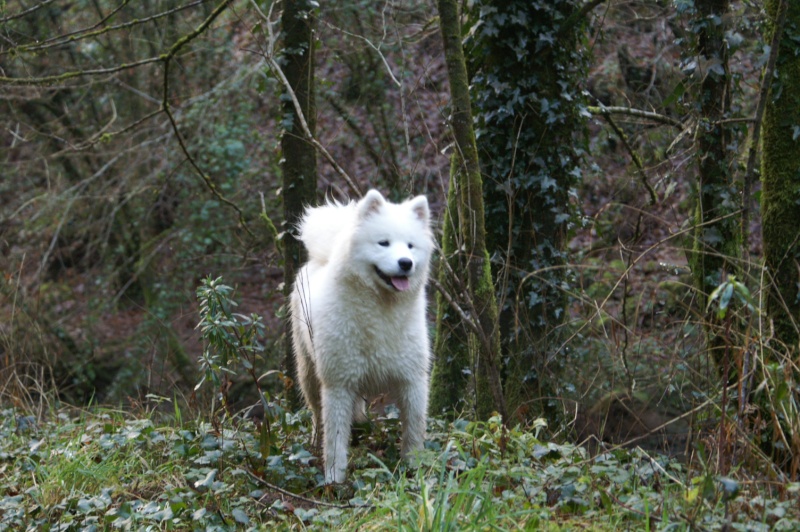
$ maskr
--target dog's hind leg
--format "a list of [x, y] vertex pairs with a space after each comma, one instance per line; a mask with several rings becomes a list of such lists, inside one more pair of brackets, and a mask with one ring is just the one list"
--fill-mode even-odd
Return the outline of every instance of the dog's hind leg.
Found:
[[323, 428], [322, 417], [321, 387], [316, 372], [315, 364], [311, 358], [303, 355], [296, 356], [298, 377], [303, 396], [308, 407], [311, 409], [313, 417], [313, 427], [312, 446], [319, 448], [322, 443], [322, 434]]
[[353, 420], [356, 424], [360, 423], [364, 423], [368, 421], [367, 410], [367, 400], [363, 397], [359, 396], [354, 400], [353, 416]]
[[353, 415], [354, 402], [356, 398], [354, 393], [344, 388], [322, 388], [323, 422], [323, 433], [324, 443], [323, 450], [325, 466], [325, 483], [340, 483], [345, 480], [347, 464], [347, 454]]

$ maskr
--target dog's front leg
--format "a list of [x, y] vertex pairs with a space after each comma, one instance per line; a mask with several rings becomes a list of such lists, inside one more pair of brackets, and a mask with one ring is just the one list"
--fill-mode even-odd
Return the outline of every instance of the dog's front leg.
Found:
[[424, 442], [426, 427], [428, 399], [428, 385], [427, 378], [423, 378], [408, 383], [399, 398], [400, 416], [402, 427], [402, 442], [401, 453], [404, 458], [411, 452], [422, 449]]
[[323, 455], [325, 468], [325, 483], [340, 483], [345, 481], [347, 463], [347, 451], [350, 435], [355, 397], [355, 393], [343, 388], [331, 388], [323, 387], [322, 392], [323, 435], [324, 441]]

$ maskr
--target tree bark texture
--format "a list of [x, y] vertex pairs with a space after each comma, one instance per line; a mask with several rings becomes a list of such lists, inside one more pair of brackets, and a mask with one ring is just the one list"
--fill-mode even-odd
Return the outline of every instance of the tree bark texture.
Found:
[[[740, 205], [738, 193], [733, 183], [732, 166], [734, 154], [729, 148], [732, 139], [730, 127], [723, 122], [730, 110], [730, 75], [725, 29], [723, 21], [730, 8], [728, 0], [698, 0], [695, 4], [697, 11], [696, 25], [698, 38], [699, 67], [697, 74], [701, 79], [697, 102], [699, 121], [697, 137], [698, 181], [693, 249], [691, 255], [691, 263], [695, 284], [701, 295], [703, 309], [712, 291], [723, 282], [726, 276], [736, 273], [741, 252], [741, 236], [739, 220]], [[713, 319], [709, 315], [707, 346], [717, 365], [722, 365], [725, 355], [725, 343]]]
[[[316, 154], [314, 147], [306, 139], [294, 106], [290, 98], [284, 98], [283, 115], [284, 131], [281, 139], [283, 180], [282, 194], [285, 225], [283, 243], [284, 267], [284, 292], [287, 299], [291, 293], [296, 273], [306, 259], [304, 247], [294, 236], [294, 230], [307, 205], [313, 204], [316, 195], [317, 183]], [[299, 102], [311, 133], [315, 134], [316, 113], [314, 79], [314, 40], [315, 16], [312, 3], [308, 0], [284, 0], [281, 21], [284, 48], [281, 60], [283, 70]], [[294, 379], [296, 371], [291, 342], [291, 328], [288, 319], [284, 329], [286, 338], [285, 361], [286, 374]], [[303, 404], [297, 386], [288, 386], [286, 392], [290, 407], [296, 408]]]

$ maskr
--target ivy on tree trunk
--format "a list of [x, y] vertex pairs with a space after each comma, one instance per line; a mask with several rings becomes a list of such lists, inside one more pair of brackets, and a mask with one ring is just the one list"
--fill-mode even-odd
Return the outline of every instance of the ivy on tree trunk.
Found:
[[558, 375], [561, 364], [555, 353], [561, 342], [559, 332], [567, 316], [567, 287], [570, 277], [566, 264], [566, 244], [573, 215], [569, 200], [571, 190], [578, 184], [585, 141], [585, 116], [581, 82], [586, 76], [588, 54], [583, 46], [586, 13], [580, 0], [555, 0], [548, 2], [477, 0], [469, 12], [470, 29], [465, 43], [471, 75], [472, 98], [483, 178], [487, 248], [491, 256], [500, 309], [499, 319], [505, 369], [505, 396], [509, 414], [522, 420], [541, 415], [543, 408], [536, 398], [560, 396]]
[[[441, 319], [443, 315], [452, 312], [444, 296], [439, 299], [431, 405], [433, 410], [451, 410], [457, 406], [451, 402], [460, 395], [463, 379], [452, 379], [453, 375], [471, 373], [475, 379], [475, 396], [477, 416], [485, 420], [496, 410], [506, 419], [500, 371], [500, 347], [497, 323], [497, 307], [485, 241], [484, 214], [481, 174], [474, 134], [466, 65], [462, 47], [462, 37], [457, 0], [439, 0], [438, 5], [446, 63], [450, 84], [452, 110], [450, 121], [455, 144], [452, 160], [448, 207], [445, 217], [446, 239], [442, 260], [449, 264], [440, 266], [440, 277], [447, 281], [448, 276], [465, 274], [465, 280], [450, 279], [444, 286], [454, 286], [461, 283], [465, 291], [456, 295], [455, 301], [465, 309], [474, 326], [464, 334], [452, 334], [452, 320]], [[454, 360], [470, 363], [469, 367], [454, 367]], [[464, 360], [466, 354], [470, 359]]]
[[[436, 357], [432, 403], [434, 410], [454, 408], [470, 384], [480, 391], [482, 378], [489, 377], [491, 391], [502, 390], [504, 410], [513, 418], [523, 419], [533, 415], [531, 398], [558, 395], [549, 384], [544, 384], [543, 370], [558, 328], [566, 316], [564, 251], [570, 218], [569, 191], [578, 182], [583, 144], [579, 138], [584, 122], [579, 84], [586, 67], [586, 54], [580, 50], [586, 12], [576, 0], [558, 0], [548, 3], [482, 1], [475, 2], [470, 9], [470, 29], [466, 44], [473, 77], [467, 82], [467, 73], [454, 70], [456, 52], [461, 55], [461, 33], [456, 19], [452, 28], [440, 2], [441, 21], [453, 97], [453, 127], [457, 139], [442, 247], [444, 266], [440, 271], [440, 283], [453, 295], [477, 285], [473, 279], [461, 284], [451, 272], [471, 271], [464, 263], [463, 250], [470, 250], [469, 237], [480, 239], [484, 257], [481, 290], [494, 290], [499, 308], [495, 306], [491, 360], [485, 361], [475, 354], [483, 347], [450, 302], [439, 295], [435, 347]], [[471, 173], [468, 183], [474, 188], [465, 194], [459, 172]], [[481, 155], [463, 147], [474, 146], [477, 133]], [[483, 208], [479, 213], [473, 208], [481, 199]], [[458, 127], [470, 132], [459, 139]], [[471, 130], [473, 115], [478, 132]], [[493, 273], [495, 286], [488, 279]]]
[[[737, 273], [738, 260], [741, 256], [740, 203], [738, 191], [733, 182], [732, 167], [734, 153], [731, 149], [732, 129], [723, 120], [729, 116], [731, 83], [724, 21], [730, 9], [728, 0], [696, 0], [696, 14], [693, 25], [697, 38], [697, 49], [700, 59], [695, 75], [699, 80], [699, 91], [696, 97], [699, 119], [697, 135], [698, 179], [693, 245], [690, 259], [695, 285], [701, 296], [701, 303], [705, 309], [710, 294], [730, 275]], [[720, 367], [724, 364], [727, 350], [723, 335], [713, 317], [709, 315], [706, 329], [708, 351]]]

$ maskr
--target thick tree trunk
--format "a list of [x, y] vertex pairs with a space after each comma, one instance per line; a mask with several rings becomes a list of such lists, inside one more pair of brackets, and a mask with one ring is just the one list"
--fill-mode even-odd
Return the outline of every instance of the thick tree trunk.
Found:
[[759, 428], [761, 445], [776, 463], [797, 480], [800, 469], [800, 435], [798, 431], [798, 407], [800, 400], [797, 385], [800, 380], [800, 351], [799, 346], [800, 306], [800, 143], [797, 139], [800, 125], [800, 44], [797, 37], [800, 24], [800, 5], [794, 0], [768, 0], [766, 6], [769, 19], [769, 30], [774, 36], [782, 8], [786, 10], [776, 66], [776, 72], [766, 109], [763, 127], [762, 183], [762, 234], [767, 280], [766, 312], [775, 335], [770, 348], [763, 351], [765, 371], [757, 373], [768, 375], [766, 388], [752, 397], [762, 418], [773, 420], [766, 430]]
[[[284, 291], [287, 299], [291, 293], [296, 272], [305, 260], [304, 246], [294, 237], [294, 228], [299, 221], [306, 205], [313, 204], [315, 198], [317, 185], [316, 154], [314, 148], [306, 139], [293, 103], [287, 98], [283, 107], [285, 130], [281, 139], [281, 146], [283, 154], [283, 185], [282, 192], [285, 226], [283, 245], [284, 257]], [[315, 132], [316, 115], [314, 81], [314, 36], [315, 16], [312, 2], [308, 0], [285, 0], [281, 21], [284, 47], [283, 70], [299, 102], [311, 133]], [[291, 342], [291, 329], [288, 320], [285, 326], [286, 347], [285, 352], [285, 367], [287, 375], [295, 377], [296, 371]], [[303, 404], [297, 386], [289, 386], [286, 391], [290, 407], [296, 408]]]
[[[769, 274], [767, 312], [774, 326], [775, 337], [797, 356], [798, 350], [798, 328], [800, 324], [800, 295], [798, 291], [800, 260], [800, 144], [797, 139], [800, 125], [800, 46], [797, 42], [797, 32], [800, 27], [800, 3], [789, 0], [784, 34], [781, 38], [778, 62], [771, 97], [767, 105], [763, 128], [762, 193], [763, 224], [762, 229], [765, 262]], [[779, 0], [767, 1], [767, 10], [773, 25], [777, 16]]]
[[[497, 307], [485, 243], [484, 213], [482, 191], [482, 182], [473, 128], [465, 58], [463, 53], [461, 28], [456, 0], [439, 0], [438, 6], [452, 101], [451, 125], [455, 143], [451, 175], [449, 210], [446, 223], [452, 224], [459, 245], [453, 249], [451, 255], [442, 257], [442, 261], [448, 261], [456, 274], [466, 273], [466, 294], [458, 299], [476, 326], [466, 337], [451, 335], [448, 343], [463, 342], [458, 351], [476, 353], [471, 370], [476, 379], [476, 402], [478, 418], [485, 419], [497, 410], [506, 420], [500, 372], [500, 349], [497, 322]], [[436, 353], [433, 389], [434, 409], [456, 406], [439, 404], [439, 397], [454, 397], [453, 393], [441, 393], [437, 388], [457, 384], [445, 381], [453, 363], [448, 361], [450, 354], [446, 351]], [[442, 337], [451, 331], [438, 330], [436, 346], [442, 348]], [[450, 312], [440, 297], [439, 315]]]
[[[698, 0], [695, 4], [697, 9], [698, 47], [702, 68], [695, 74], [702, 77], [697, 98], [700, 113], [697, 140], [697, 152], [699, 168], [693, 251], [690, 258], [695, 284], [701, 295], [701, 301], [704, 309], [712, 291], [725, 280], [726, 276], [737, 273], [738, 260], [741, 255], [741, 237], [739, 218], [740, 201], [732, 177], [731, 128], [723, 122], [730, 108], [730, 74], [728, 62], [728, 52], [723, 21], [729, 10], [729, 0]], [[707, 343], [710, 353], [719, 366], [725, 364], [726, 345], [715, 320], [708, 316]]]
[[566, 240], [572, 215], [568, 192], [578, 183], [583, 143], [580, 137], [583, 127], [581, 85], [588, 64], [581, 46], [585, 14], [579, 14], [583, 3], [577, 0], [550, 2], [480, 0], [473, 3], [470, 19], [471, 29], [465, 45], [471, 70], [472, 102], [480, 148], [486, 215], [486, 243], [490, 256], [499, 258], [492, 263], [500, 308], [499, 319], [505, 369], [505, 397], [509, 414], [521, 420], [541, 415], [547, 402], [538, 398], [559, 396], [560, 357], [553, 356], [561, 343], [558, 332], [567, 315], [565, 283], [569, 277], [566, 262]]

